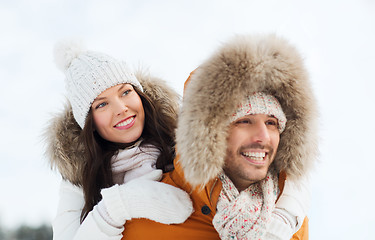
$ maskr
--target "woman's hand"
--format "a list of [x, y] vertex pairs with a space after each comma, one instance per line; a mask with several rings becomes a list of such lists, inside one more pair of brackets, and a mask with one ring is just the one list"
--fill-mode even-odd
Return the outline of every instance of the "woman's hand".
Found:
[[135, 179], [125, 184], [119, 185], [115, 185], [101, 191], [103, 198], [104, 204], [109, 215], [113, 221], [120, 223], [125, 223], [125, 221], [135, 218], [145, 218], [166, 224], [175, 224], [182, 223], [190, 216], [193, 211], [192, 203], [188, 194], [183, 190], [161, 182], [150, 180], [156, 177], [150, 175], [147, 177], [143, 177]]

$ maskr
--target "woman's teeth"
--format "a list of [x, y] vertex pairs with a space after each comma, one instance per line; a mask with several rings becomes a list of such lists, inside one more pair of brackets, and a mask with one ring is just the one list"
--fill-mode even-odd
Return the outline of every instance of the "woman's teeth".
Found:
[[127, 120], [120, 123], [115, 126], [116, 127], [121, 127], [125, 126], [129, 124], [133, 121], [134, 117], [132, 117], [128, 119]]

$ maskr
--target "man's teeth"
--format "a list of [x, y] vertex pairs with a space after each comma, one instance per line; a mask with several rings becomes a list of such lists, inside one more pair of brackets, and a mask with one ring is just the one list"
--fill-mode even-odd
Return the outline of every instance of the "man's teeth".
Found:
[[264, 152], [243, 152], [242, 154], [247, 157], [257, 160], [261, 160], [265, 157], [266, 153]]
[[120, 127], [125, 126], [129, 124], [133, 121], [134, 117], [132, 117], [128, 119], [127, 120], [120, 123], [116, 125], [116, 127]]

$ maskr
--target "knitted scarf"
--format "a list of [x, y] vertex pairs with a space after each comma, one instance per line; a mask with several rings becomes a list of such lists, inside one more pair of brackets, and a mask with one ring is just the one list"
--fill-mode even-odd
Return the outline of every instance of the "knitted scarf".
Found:
[[141, 141], [138, 141], [136, 144], [123, 150], [120, 150], [118, 154], [112, 158], [111, 162], [112, 164], [112, 169], [113, 179], [115, 184], [122, 184], [129, 181], [133, 179], [144, 175], [152, 171], [156, 171], [156, 161], [160, 153], [160, 152], [154, 145], [147, 144], [140, 146]]
[[277, 176], [272, 176], [272, 174], [268, 173], [265, 179], [259, 182], [253, 184], [245, 190], [240, 193], [229, 178], [225, 174], [221, 174], [220, 177], [223, 187], [218, 200], [217, 208], [217, 212], [213, 220], [213, 225], [219, 234], [221, 239], [236, 239], [247, 240], [262, 239], [265, 235], [267, 229], [267, 225], [271, 218], [272, 211], [274, 210], [276, 198], [278, 194], [278, 185]]

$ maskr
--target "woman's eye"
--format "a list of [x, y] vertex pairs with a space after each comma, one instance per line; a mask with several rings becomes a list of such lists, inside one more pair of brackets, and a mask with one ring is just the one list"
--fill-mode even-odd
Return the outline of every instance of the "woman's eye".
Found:
[[98, 109], [106, 106], [107, 104], [108, 103], [104, 102], [99, 104], [94, 108], [97, 109]]
[[129, 89], [125, 91], [124, 91], [122, 95], [123, 96], [129, 95], [128, 94], [132, 91]]

